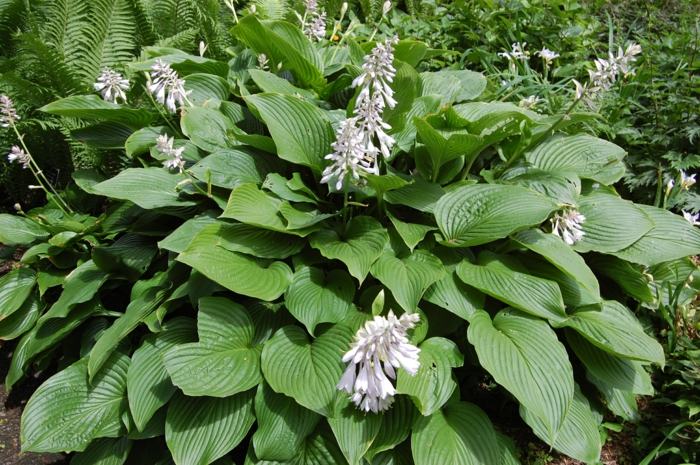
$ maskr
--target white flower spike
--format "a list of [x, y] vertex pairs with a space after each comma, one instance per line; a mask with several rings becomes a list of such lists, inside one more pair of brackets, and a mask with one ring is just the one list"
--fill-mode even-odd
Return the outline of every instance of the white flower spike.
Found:
[[700, 226], [700, 213], [691, 214], [690, 212], [682, 211], [683, 216], [691, 225], [696, 226]]
[[550, 64], [552, 61], [560, 56], [557, 52], [552, 51], [545, 47], [542, 48], [542, 49], [536, 52], [537, 55], [541, 57], [546, 64]]
[[130, 84], [128, 80], [124, 78], [121, 74], [105, 67], [97, 80], [93, 85], [94, 89], [101, 94], [103, 100], [114, 103], [117, 103], [120, 98], [124, 104], [128, 101], [125, 92], [129, 90]]
[[10, 153], [7, 156], [8, 162], [12, 163], [16, 162], [21, 165], [24, 170], [30, 166], [31, 158], [29, 154], [28, 154], [22, 149], [18, 146], [12, 146]]
[[176, 169], [181, 173], [184, 171], [185, 161], [182, 155], [184, 151], [184, 147], [174, 148], [174, 137], [170, 138], [166, 135], [160, 135], [156, 140], [156, 147], [159, 152], [168, 158], [163, 163], [164, 167], [169, 170]]
[[12, 124], [21, 119], [17, 114], [13, 101], [6, 94], [0, 94], [0, 126], [7, 128]]
[[552, 233], [562, 238], [568, 245], [574, 245], [584, 237], [585, 233], [582, 229], [582, 225], [586, 219], [584, 215], [580, 213], [574, 208], [568, 207], [557, 213], [554, 216], [550, 221], [552, 225]]
[[187, 99], [187, 95], [192, 91], [184, 91], [185, 80], [180, 78], [175, 70], [170, 67], [171, 66], [158, 58], [152, 67], [150, 71], [148, 88], [158, 102], [164, 105], [171, 113], [175, 113], [178, 107], [182, 107]]
[[318, 8], [318, 4], [316, 0], [306, 0], [306, 12], [303, 18], [302, 29], [304, 34], [313, 41], [320, 41], [324, 39], [326, 34], [326, 12]]
[[365, 323], [364, 327], [359, 329], [349, 351], [341, 358], [348, 365], [337, 386], [338, 389], [351, 394], [351, 400], [360, 410], [377, 413], [388, 409], [392, 404], [396, 390], [391, 380], [396, 379], [396, 369], [403, 368], [411, 377], [416, 374], [420, 366], [419, 357], [420, 350], [408, 340], [406, 332], [415, 326], [420, 317], [417, 313], [405, 313], [398, 318], [390, 310], [387, 317], [375, 316], [373, 320]]

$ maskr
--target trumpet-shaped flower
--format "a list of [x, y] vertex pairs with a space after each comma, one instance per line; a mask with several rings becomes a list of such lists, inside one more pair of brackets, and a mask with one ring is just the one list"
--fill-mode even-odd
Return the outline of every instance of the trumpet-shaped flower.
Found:
[[182, 155], [184, 151], [184, 147], [174, 148], [174, 137], [170, 138], [166, 135], [160, 135], [156, 140], [156, 147], [159, 152], [167, 157], [163, 164], [164, 167], [170, 170], [173, 169], [178, 169], [179, 173], [183, 171], [185, 165], [185, 161]]
[[148, 88], [158, 102], [164, 105], [172, 113], [176, 112], [178, 106], [182, 107], [187, 98], [187, 95], [192, 91], [184, 91], [185, 80], [180, 78], [175, 70], [170, 67], [171, 66], [158, 58], [152, 67], [150, 71]]
[[586, 219], [584, 215], [574, 208], [566, 208], [555, 214], [553, 218], [550, 220], [552, 225], [552, 233], [562, 238], [568, 245], [573, 245], [580, 241], [586, 233], [582, 230], [582, 225]]
[[0, 94], [0, 126], [1, 126], [6, 128], [13, 124], [21, 118], [17, 114], [13, 101], [6, 94]]
[[21, 165], [23, 169], [29, 168], [31, 160], [31, 156], [18, 146], [12, 146], [10, 153], [7, 156], [9, 162], [12, 163], [16, 162]]
[[681, 188], [687, 190], [691, 187], [696, 183], [696, 174], [688, 175], [686, 175], [684, 171], [680, 171], [681, 178], [680, 182]]
[[118, 103], [118, 99], [121, 99], [123, 103], [127, 103], [127, 98], [125, 92], [129, 90], [130, 84], [128, 80], [124, 78], [121, 74], [105, 67], [93, 86], [96, 91], [99, 92], [104, 100], [114, 103]]
[[543, 61], [547, 64], [551, 63], [552, 61], [560, 56], [557, 52], [552, 51], [545, 47], [542, 48], [542, 49], [536, 52], [537, 55], [541, 57]]
[[314, 41], [319, 41], [325, 38], [326, 32], [326, 12], [319, 8], [316, 0], [306, 0], [306, 11], [303, 19], [302, 20], [302, 29], [304, 34], [310, 39]]
[[373, 320], [366, 323], [357, 333], [349, 351], [341, 359], [348, 365], [336, 388], [351, 394], [351, 400], [361, 411], [378, 413], [391, 407], [396, 390], [391, 380], [396, 379], [396, 369], [401, 368], [413, 377], [420, 367], [419, 356], [420, 349], [409, 342], [406, 334], [419, 320], [418, 313], [405, 313], [397, 318], [391, 310], [387, 317], [375, 316]]
[[691, 214], [690, 212], [682, 211], [683, 216], [691, 225], [696, 226], [700, 226], [700, 213]]

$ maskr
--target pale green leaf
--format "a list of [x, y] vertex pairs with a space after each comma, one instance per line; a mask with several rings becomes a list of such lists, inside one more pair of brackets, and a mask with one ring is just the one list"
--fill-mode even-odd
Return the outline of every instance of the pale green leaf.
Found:
[[185, 179], [184, 175], [169, 173], [165, 168], [151, 167], [149, 168], [127, 168], [114, 177], [98, 184], [93, 187], [94, 192], [107, 197], [130, 201], [145, 209], [150, 209], [170, 207], [181, 207], [195, 205], [194, 201], [180, 199], [178, 193], [178, 185]]

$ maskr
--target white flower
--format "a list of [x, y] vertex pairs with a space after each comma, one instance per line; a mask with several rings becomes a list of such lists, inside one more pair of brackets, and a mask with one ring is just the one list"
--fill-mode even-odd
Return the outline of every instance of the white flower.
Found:
[[7, 95], [1, 93], [0, 98], [0, 126], [4, 127], [8, 127], [12, 124], [20, 119], [16, 112], [13, 102]]
[[542, 58], [547, 64], [551, 63], [552, 61], [560, 56], [558, 53], [548, 49], [544, 46], [542, 49], [536, 52], [536, 54]]
[[169, 67], [171, 66], [158, 58], [150, 70], [148, 89], [154, 96], [158, 102], [164, 105], [172, 113], [176, 112], [178, 106], [183, 106], [188, 94], [192, 91], [185, 91], [184, 87], [185, 83], [185, 79], [180, 79], [176, 71]]
[[174, 148], [174, 137], [170, 138], [166, 135], [160, 135], [156, 140], [156, 147], [159, 152], [168, 158], [163, 162], [163, 166], [168, 169], [178, 169], [179, 173], [183, 171], [185, 165], [185, 161], [182, 155], [184, 151], [184, 147]]
[[518, 60], [525, 61], [529, 58], [529, 52], [525, 50], [527, 42], [522, 43], [517, 42], [512, 44], [512, 48], [510, 52], [502, 52], [498, 53], [498, 56], [506, 58], [510, 61]]
[[12, 146], [10, 153], [7, 156], [8, 162], [12, 163], [16, 162], [21, 165], [23, 169], [29, 168], [31, 160], [31, 156], [18, 146]]
[[557, 213], [554, 216], [550, 221], [552, 225], [552, 233], [562, 238], [568, 245], [574, 245], [582, 239], [585, 233], [582, 229], [582, 225], [586, 220], [585, 216], [580, 213], [574, 208], [568, 207]]
[[269, 70], [269, 60], [265, 54], [263, 53], [262, 53], [257, 56], [258, 68], [262, 70]]
[[130, 87], [130, 82], [119, 73], [105, 67], [93, 86], [96, 91], [99, 92], [104, 100], [114, 103], [118, 103], [118, 99], [121, 99], [123, 103], [128, 102], [124, 91], [128, 91]]
[[302, 29], [304, 34], [310, 39], [315, 41], [319, 41], [325, 38], [326, 32], [326, 14], [324, 10], [319, 10], [318, 5], [316, 0], [306, 0], [306, 12], [302, 20]]
[[200, 41], [199, 44], [199, 53], [200, 57], [203, 57], [208, 48], [208, 46], [204, 41]]
[[363, 71], [352, 83], [352, 87], [361, 87], [355, 102], [354, 116], [342, 122], [337, 132], [337, 138], [333, 146], [334, 152], [324, 158], [334, 162], [323, 171], [322, 183], [336, 182], [336, 190], [341, 190], [349, 174], [353, 183], [360, 183], [362, 175], [370, 173], [379, 174], [377, 159], [379, 152], [388, 159], [395, 141], [387, 132], [392, 127], [383, 120], [383, 112], [386, 107], [393, 108], [396, 104], [391, 86], [396, 71], [393, 65], [393, 44], [398, 43], [398, 38], [394, 37], [377, 44], [370, 54], [364, 57]]
[[392, 7], [392, 4], [390, 0], [386, 0], [383, 4], [382, 9], [382, 17], [385, 17]]
[[542, 99], [535, 95], [532, 95], [528, 97], [520, 100], [519, 105], [521, 107], [527, 109], [531, 109], [535, 107], [538, 103], [542, 101]]
[[419, 356], [420, 349], [409, 342], [406, 334], [408, 329], [413, 328], [420, 318], [417, 313], [405, 313], [398, 319], [391, 310], [386, 317], [376, 316], [365, 324], [357, 333], [349, 351], [341, 358], [348, 366], [336, 387], [352, 395], [351, 399], [360, 410], [376, 413], [388, 409], [391, 405], [396, 391], [391, 381], [396, 378], [396, 368], [402, 368], [413, 377], [420, 367]]
[[688, 175], [686, 175], [684, 171], [680, 171], [681, 178], [680, 182], [681, 188], [687, 190], [691, 187], [696, 183], [696, 174]]
[[672, 179], [671, 179], [667, 182], [666, 189], [666, 195], [668, 195], [675, 185], [675, 181]]
[[608, 59], [597, 58], [594, 60], [595, 70], [588, 70], [590, 83], [585, 89], [588, 99], [587, 103], [590, 107], [594, 99], [603, 92], [609, 90], [618, 79], [621, 74], [626, 77], [635, 73], [631, 67], [632, 63], [636, 61], [636, 55], [640, 54], [642, 50], [638, 44], [632, 43], [624, 51], [619, 47], [617, 55], [610, 53]]
[[682, 210], [683, 217], [688, 221], [694, 226], [700, 226], [700, 213], [693, 214], [689, 212], [683, 211]]

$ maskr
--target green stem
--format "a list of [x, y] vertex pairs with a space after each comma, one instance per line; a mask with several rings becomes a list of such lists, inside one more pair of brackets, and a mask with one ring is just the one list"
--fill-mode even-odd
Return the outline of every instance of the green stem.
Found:
[[169, 116], [162, 111], [161, 107], [154, 99], [152, 95], [148, 89], [144, 86], [143, 88], [146, 94], [152, 103], [154, 107], [159, 114], [165, 121], [167, 125], [171, 128], [176, 135], [181, 136], [181, 132], [176, 128], [174, 126], [171, 122]]

